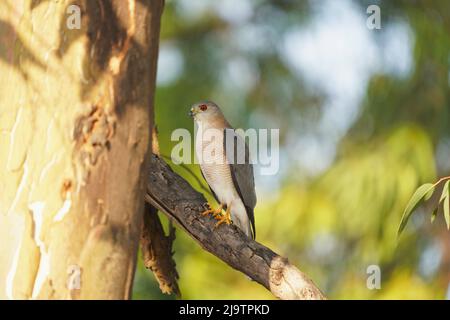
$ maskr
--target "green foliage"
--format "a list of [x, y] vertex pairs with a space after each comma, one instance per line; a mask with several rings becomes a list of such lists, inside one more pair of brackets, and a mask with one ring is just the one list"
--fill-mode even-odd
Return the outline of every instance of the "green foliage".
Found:
[[448, 230], [450, 227], [450, 204], [449, 200], [450, 198], [448, 193], [447, 193], [444, 200], [444, 215]]
[[447, 225], [447, 229], [450, 229], [450, 195], [449, 191], [450, 177], [441, 179], [437, 182], [435, 184], [427, 183], [419, 187], [415, 192], [409, 201], [404, 211], [398, 231], [398, 235], [400, 235], [407, 223], [411, 215], [418, 206], [424, 201], [429, 200], [432, 196], [436, 188], [441, 182], [446, 181], [442, 190], [442, 192], [439, 200], [433, 208], [431, 218], [431, 222], [434, 222], [439, 209], [439, 205], [443, 204], [443, 211], [445, 220]]
[[[386, 34], [390, 23], [403, 22], [410, 30], [413, 45], [411, 72], [403, 77], [381, 70], [371, 75], [352, 127], [334, 142], [337, 156], [331, 156], [329, 167], [318, 174], [312, 174], [299, 166], [300, 160], [309, 150], [298, 147], [298, 141], [317, 132], [326, 100], [333, 100], [309, 84], [282, 59], [283, 37], [290, 32], [298, 30], [311, 32], [309, 24], [317, 7], [306, 1], [257, 1], [249, 22], [235, 25], [210, 9], [194, 17], [184, 14], [185, 6], [175, 1], [167, 1], [162, 23], [161, 47], [170, 46], [179, 50], [184, 62], [180, 75], [173, 82], [157, 86], [155, 111], [162, 154], [169, 156], [175, 142], [170, 141], [170, 133], [177, 128], [193, 129], [193, 123], [186, 115], [190, 104], [204, 98], [214, 100], [223, 106], [230, 121], [236, 127], [281, 128], [281, 173], [275, 178], [258, 177], [258, 202], [255, 213], [259, 241], [286, 256], [314, 279], [330, 298], [373, 299], [432, 299], [444, 297], [448, 283], [448, 264], [439, 256], [448, 256], [447, 238], [441, 234], [444, 219], [449, 225], [449, 179], [443, 180], [429, 191], [431, 181], [436, 181], [436, 177], [449, 175], [449, 155], [442, 146], [450, 145], [450, 94], [448, 73], [450, 69], [450, 1], [380, 1], [383, 29], [371, 32], [370, 37], [380, 42]], [[203, 250], [183, 232], [179, 230], [175, 244], [175, 256], [183, 299], [205, 299], [274, 298], [266, 290]], [[139, 264], [135, 288], [135, 297], [145, 299], [162, 298], [158, 287], [149, 271]], [[246, 61], [251, 68], [246, 75], [254, 77], [251, 86], [237, 86], [226, 78], [229, 61]], [[382, 290], [369, 290], [366, 286], [366, 267], [372, 264], [378, 264], [382, 271]], [[171, 166], [198, 190], [213, 200], [183, 167]], [[235, 36], [248, 29], [257, 32], [247, 42], [239, 44]], [[418, 208], [423, 206], [435, 221], [431, 225]], [[355, 7], [365, 15], [366, 2], [353, 1]], [[189, 169], [202, 181], [198, 165], [188, 165]], [[425, 253], [431, 249], [440, 251], [438, 257], [428, 258]], [[334, 53], [335, 43], [329, 42], [329, 51]], [[402, 238], [396, 238], [400, 229]]]
[[412, 213], [417, 207], [423, 199], [428, 200], [432, 195], [435, 188], [435, 185], [430, 183], [426, 183], [418, 188], [410, 200], [403, 214], [400, 226], [399, 227], [398, 234], [400, 235], [406, 225], [407, 222], [409, 218]]

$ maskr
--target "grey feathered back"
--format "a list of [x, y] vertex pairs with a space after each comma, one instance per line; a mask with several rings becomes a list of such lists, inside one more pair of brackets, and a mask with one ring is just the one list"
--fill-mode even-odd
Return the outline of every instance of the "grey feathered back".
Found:
[[[236, 133], [234, 129], [229, 128], [224, 130], [224, 148], [230, 167], [231, 175], [236, 189], [246, 209], [247, 214], [251, 223], [253, 232], [253, 238], [255, 238], [256, 234], [254, 214], [254, 210], [257, 201], [255, 189], [253, 166], [250, 162], [250, 157], [248, 145], [247, 145], [242, 137]], [[244, 149], [245, 154], [240, 153], [237, 151]], [[231, 139], [234, 143], [234, 148], [231, 148]]]

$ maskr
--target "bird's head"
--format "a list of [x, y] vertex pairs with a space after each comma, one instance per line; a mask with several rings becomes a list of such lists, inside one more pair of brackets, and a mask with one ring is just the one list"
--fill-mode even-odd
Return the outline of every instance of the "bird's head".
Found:
[[208, 101], [204, 101], [193, 104], [190, 110], [189, 114], [195, 121], [200, 122], [210, 122], [216, 119], [223, 119], [224, 117], [222, 112], [218, 106], [214, 102]]

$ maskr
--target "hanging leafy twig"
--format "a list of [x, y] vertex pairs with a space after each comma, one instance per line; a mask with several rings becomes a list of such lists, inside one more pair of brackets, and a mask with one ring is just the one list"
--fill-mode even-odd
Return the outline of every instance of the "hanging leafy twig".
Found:
[[438, 185], [445, 181], [445, 182], [440, 199], [434, 207], [431, 216], [431, 222], [433, 222], [438, 212], [441, 203], [443, 208], [444, 216], [448, 229], [450, 229], [450, 176], [439, 179], [435, 184], [427, 183], [420, 186], [415, 192], [409, 201], [404, 211], [399, 227], [398, 232], [398, 237], [404, 229], [410, 217], [417, 207], [425, 201], [429, 200], [432, 196], [435, 190]]

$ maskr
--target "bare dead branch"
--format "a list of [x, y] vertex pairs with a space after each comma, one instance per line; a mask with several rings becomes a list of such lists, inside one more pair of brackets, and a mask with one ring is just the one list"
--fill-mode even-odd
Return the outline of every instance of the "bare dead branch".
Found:
[[[175, 239], [175, 229], [170, 222], [168, 236], [166, 236], [155, 207], [146, 202], [144, 212], [142, 230], [140, 242], [145, 267], [149, 269], [153, 272], [162, 292], [166, 294], [176, 294], [178, 298], [181, 296], [177, 281], [179, 277], [176, 268], [176, 264], [173, 258], [172, 244]], [[159, 155], [159, 147], [157, 127], [154, 125], [152, 132], [152, 150], [153, 154]]]
[[140, 243], [145, 267], [149, 269], [153, 272], [162, 292], [166, 294], [171, 294], [173, 293], [180, 297], [180, 293], [177, 281], [179, 277], [176, 268], [176, 264], [172, 257], [173, 253], [172, 248], [172, 244], [175, 238], [175, 228], [170, 224], [169, 233], [166, 237], [161, 223], [157, 214], [157, 209], [150, 204], [146, 203], [141, 239]]
[[325, 297], [309, 278], [294, 266], [289, 263], [287, 259], [280, 256], [268, 248], [249, 238], [236, 227], [223, 225], [215, 229], [215, 220], [210, 217], [202, 217], [201, 212], [205, 210], [205, 198], [190, 186], [188, 182], [172, 171], [170, 167], [157, 155], [151, 155], [146, 201], [163, 212], [183, 229], [206, 250], [216, 256], [235, 269], [242, 272], [271, 291], [275, 296], [281, 299], [325, 299]]

